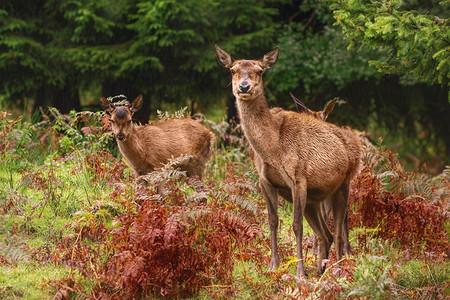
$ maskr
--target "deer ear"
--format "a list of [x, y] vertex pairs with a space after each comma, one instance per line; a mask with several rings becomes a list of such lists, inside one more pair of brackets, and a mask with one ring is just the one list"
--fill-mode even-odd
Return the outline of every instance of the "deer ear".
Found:
[[308, 112], [309, 110], [304, 103], [290, 92], [289, 94], [296, 105], [299, 112]]
[[222, 65], [226, 68], [230, 68], [232, 64], [233, 60], [232, 58], [227, 52], [216, 45], [215, 46], [215, 50], [217, 58]]
[[143, 97], [142, 95], [138, 95], [133, 101], [131, 107], [131, 111], [134, 113], [138, 111], [142, 106], [143, 102]]
[[263, 56], [262, 63], [263, 68], [265, 69], [269, 68], [275, 64], [278, 58], [279, 51], [278, 48], [275, 48], [275, 49], [267, 53]]
[[106, 98], [105, 97], [101, 97], [100, 101], [101, 105], [105, 111], [109, 114], [111, 114], [114, 109], [114, 107], [112, 103]]
[[328, 118], [328, 116], [334, 109], [334, 108], [338, 101], [336, 98], [331, 100], [326, 103], [322, 112], [324, 122], [327, 118]]

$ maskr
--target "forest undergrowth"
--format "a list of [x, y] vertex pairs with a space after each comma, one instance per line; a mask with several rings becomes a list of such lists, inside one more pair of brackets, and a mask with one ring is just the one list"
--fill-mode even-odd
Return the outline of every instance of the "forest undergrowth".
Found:
[[333, 250], [325, 273], [319, 276], [315, 269], [314, 237], [306, 222], [305, 249], [307, 280], [299, 285], [294, 278], [296, 261], [294, 250], [295, 238], [291, 229], [292, 205], [280, 199], [280, 238], [281, 267], [275, 272], [267, 273], [270, 251], [265, 203], [257, 188], [257, 176], [246, 152], [245, 142], [237, 129], [226, 124], [203, 120], [217, 135], [217, 147], [209, 163], [203, 180], [189, 179], [173, 166], [186, 157], [176, 158], [158, 171], [136, 178], [120, 158], [108, 128], [108, 120], [100, 113], [82, 112], [63, 115], [50, 108], [38, 123], [31, 124], [0, 111], [0, 299], [144, 299], [167, 298], [222, 299], [332, 299], [343, 298], [368, 299], [443, 299], [450, 296], [450, 241], [450, 168], [435, 176], [404, 171], [396, 155], [381, 145], [374, 145], [361, 135], [365, 145], [361, 173], [352, 181], [350, 207], [350, 238], [353, 254], [337, 262]]

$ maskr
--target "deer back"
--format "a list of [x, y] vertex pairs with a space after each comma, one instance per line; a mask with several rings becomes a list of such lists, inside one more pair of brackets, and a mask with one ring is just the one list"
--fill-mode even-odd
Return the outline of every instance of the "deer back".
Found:
[[[273, 170], [282, 165], [291, 174], [296, 174], [300, 172], [304, 175], [308, 182], [308, 187], [314, 190], [319, 190], [324, 193], [330, 193], [346, 179], [350, 168], [349, 153], [347, 149], [346, 143], [338, 126], [317, 119], [309, 114], [300, 114], [295, 112], [283, 111], [273, 116], [279, 130], [279, 141], [273, 140], [268, 143], [266, 152], [260, 153], [260, 160], [265, 163], [270, 162], [279, 162], [278, 165], [273, 164]], [[274, 182], [283, 182], [274, 175], [270, 180]], [[271, 152], [270, 148], [277, 150]]]
[[136, 126], [134, 130], [135, 134], [134, 143], [138, 151], [131, 153], [122, 153], [126, 156], [131, 154], [138, 157], [127, 157], [130, 162], [134, 160], [145, 166], [145, 170], [137, 173], [147, 173], [162, 166], [171, 159], [184, 155], [188, 155], [192, 156], [192, 163], [184, 167], [189, 175], [201, 175], [205, 164], [211, 153], [214, 137], [211, 131], [198, 122], [188, 118], [186, 119], [173, 119], [160, 121], [144, 126]]

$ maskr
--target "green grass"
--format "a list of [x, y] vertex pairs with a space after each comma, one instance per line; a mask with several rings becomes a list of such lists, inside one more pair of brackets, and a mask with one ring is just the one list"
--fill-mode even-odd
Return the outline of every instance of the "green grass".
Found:
[[227, 114], [223, 113], [226, 111], [226, 106], [223, 100], [209, 105], [207, 110], [203, 112], [206, 117], [210, 120], [217, 123], [225, 119]]
[[46, 265], [42, 266], [31, 264], [20, 264], [16, 266], [0, 266], [0, 299], [6, 300], [13, 299], [24, 299], [33, 300], [50, 299], [55, 295], [56, 290], [48, 284], [51, 280], [61, 279], [69, 274], [69, 269], [67, 268], [55, 265]]
[[429, 286], [433, 286], [440, 285], [444, 284], [450, 280], [450, 262], [447, 261], [439, 264], [433, 263], [428, 263], [417, 259], [413, 259], [404, 263], [399, 269], [396, 278], [396, 282], [401, 286], [407, 288], [417, 288]]
[[[44, 247], [55, 248], [55, 242], [74, 232], [70, 224], [82, 217], [81, 211], [89, 211], [93, 205], [107, 202], [111, 188], [103, 180], [94, 180], [95, 175], [88, 169], [84, 161], [85, 154], [81, 152], [73, 152], [71, 159], [59, 161], [54, 160], [55, 155], [51, 154], [44, 159], [34, 161], [26, 168], [9, 157], [0, 162], [0, 205], [5, 207], [7, 203], [12, 203], [11, 208], [4, 213], [0, 213], [0, 241], [5, 242], [0, 244], [0, 256], [5, 257], [12, 264], [0, 265], [0, 299], [51, 299], [57, 291], [48, 284], [53, 280], [62, 279], [69, 274], [70, 269], [53, 263], [42, 263], [35, 261], [31, 258], [31, 251]], [[41, 172], [45, 180], [51, 176], [55, 178], [48, 187], [40, 188], [27, 175], [33, 172]]]
[[16, 188], [19, 184], [19, 180], [22, 178], [18, 172], [18, 166], [12, 162], [4, 160], [0, 160], [0, 192], [2, 197], [5, 197], [5, 193], [8, 189], [9, 190]]
[[265, 298], [270, 290], [271, 291], [270, 287], [272, 284], [272, 279], [264, 268], [261, 273], [253, 262], [249, 261], [238, 261], [235, 265], [233, 272], [233, 280], [236, 284], [234, 285], [236, 292], [235, 293], [238, 299], [252, 299]]
[[369, 297], [372, 299], [385, 299], [389, 293], [389, 289], [392, 284], [392, 279], [389, 273], [392, 267], [392, 262], [388, 260], [388, 258], [384, 256], [362, 255], [357, 258], [357, 266], [354, 275], [354, 281], [348, 285], [345, 294], [349, 297]]

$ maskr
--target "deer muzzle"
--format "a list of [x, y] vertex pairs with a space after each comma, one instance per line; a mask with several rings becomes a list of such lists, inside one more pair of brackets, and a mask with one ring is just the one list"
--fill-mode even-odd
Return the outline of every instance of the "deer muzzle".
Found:
[[126, 140], [125, 139], [125, 135], [122, 133], [118, 133], [117, 135], [116, 133], [116, 138], [120, 141]]
[[239, 85], [239, 92], [243, 93], [247, 93], [250, 89], [251, 85], [246, 80], [242, 82]]

